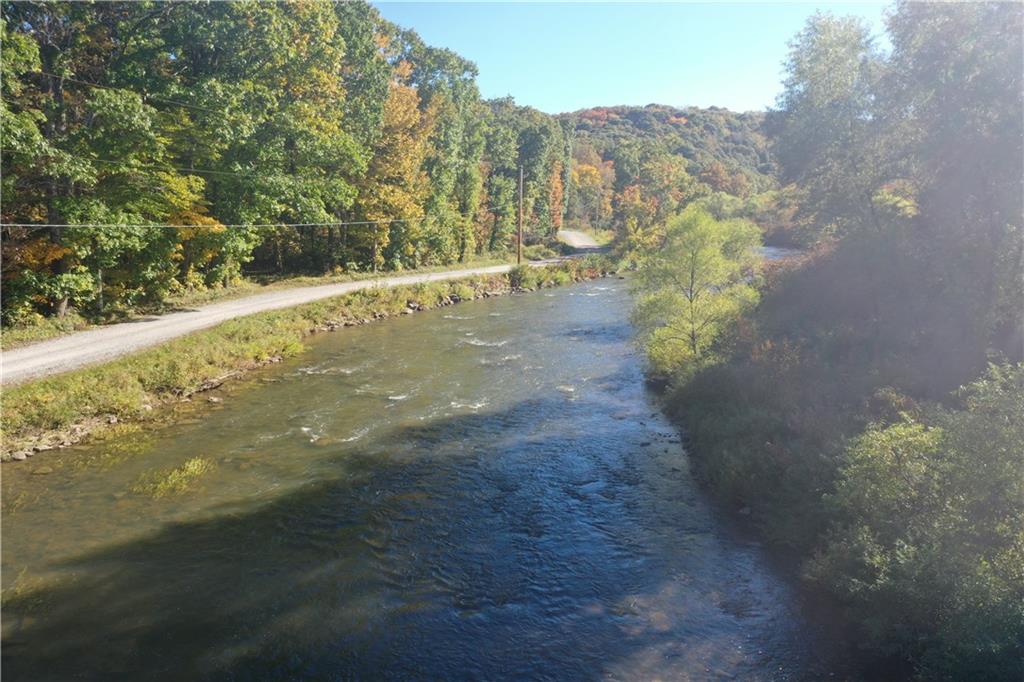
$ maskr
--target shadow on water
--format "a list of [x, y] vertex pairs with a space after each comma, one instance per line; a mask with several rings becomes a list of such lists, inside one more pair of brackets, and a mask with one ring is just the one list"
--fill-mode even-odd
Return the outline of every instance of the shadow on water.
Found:
[[[3, 664], [6, 679], [193, 679], [199, 677], [250, 679], [450, 678], [454, 677], [582, 679], [673, 664], [700, 674], [748, 673], [756, 678], [792, 677], [807, 669], [800, 652], [794, 652], [775, 585], [751, 583], [751, 553], [718, 540], [669, 432], [644, 446], [630, 440], [644, 435], [614, 419], [590, 422], [585, 433], [533, 435], [529, 425], [543, 415], [573, 423], [590, 408], [582, 401], [530, 400], [496, 413], [464, 415], [404, 430], [389, 442], [403, 444], [391, 457], [372, 450], [348, 450], [333, 457], [337, 473], [250, 510], [224, 509], [212, 518], [170, 525], [147, 537], [93, 551], [64, 562], [77, 579], [21, 592], [6, 602], [4, 616], [18, 625], [4, 645]], [[741, 650], [749, 637], [778, 647], [769, 653]], [[655, 447], [676, 465], [650, 454]]]
[[577, 327], [570, 329], [563, 333], [563, 337], [571, 342], [578, 341], [583, 341], [601, 344], [617, 345], [622, 343], [621, 338], [630, 336], [631, 328], [627, 323], [607, 325], [599, 327]]
[[[273, 383], [237, 396], [201, 422], [154, 437], [122, 464], [61, 479], [60, 464], [49, 477], [12, 476], [4, 485], [30, 498], [21, 510], [4, 518], [4, 680], [125, 679], [820, 679], [835, 670], [816, 645], [816, 633], [798, 616], [792, 591], [768, 569], [760, 548], [721, 529], [691, 476], [678, 435], [650, 403], [623, 314], [628, 303], [622, 285], [595, 283], [538, 295], [485, 301], [324, 338], [303, 357], [272, 370]], [[200, 455], [215, 465], [195, 489], [160, 500], [124, 492], [138, 476], [174, 467]], [[103, 458], [99, 445], [85, 455]]]

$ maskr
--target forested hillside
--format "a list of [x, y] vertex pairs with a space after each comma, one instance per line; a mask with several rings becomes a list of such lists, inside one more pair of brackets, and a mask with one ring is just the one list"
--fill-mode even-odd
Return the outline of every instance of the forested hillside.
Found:
[[[653, 104], [643, 107], [597, 107], [561, 116], [573, 123], [578, 146], [591, 146], [607, 159], [619, 159], [627, 166], [641, 163], [651, 157], [674, 155], [685, 159], [687, 172], [708, 184], [712, 191], [725, 191], [742, 196], [774, 187], [776, 167], [770, 155], [768, 140], [762, 132], [763, 112], [734, 113], [717, 107], [676, 109], [668, 106]], [[631, 171], [638, 178], [638, 169], [634, 167]]]
[[390, 270], [451, 263], [484, 254], [504, 255], [514, 243], [519, 169], [523, 167], [525, 226], [528, 243], [550, 239], [564, 221], [621, 231], [669, 214], [684, 202], [715, 189], [743, 196], [771, 185], [770, 166], [757, 115], [660, 107], [598, 110], [554, 117], [504, 99], [487, 102], [479, 97], [475, 65], [449, 50], [426, 46], [415, 33], [390, 24], [366, 3], [165, 3], [3, 3], [3, 319], [7, 325], [40, 314], [64, 314], [70, 305], [89, 316], [159, 301], [174, 292], [232, 283], [245, 267], [267, 273]]
[[694, 199], [709, 197], [720, 203], [728, 195], [736, 209], [750, 213], [756, 205], [776, 203], [770, 191], [777, 185], [767, 139], [762, 133], [763, 113], [736, 114], [720, 108], [682, 110], [654, 104], [643, 107], [599, 107], [562, 115], [558, 118], [570, 125], [574, 135], [572, 185], [568, 210], [572, 222], [604, 229], [617, 227], [624, 237], [636, 239], [638, 227], [661, 221]]
[[898, 2], [887, 21], [892, 52], [879, 51], [868, 27], [854, 18], [815, 15], [792, 41], [784, 91], [766, 123], [790, 201], [789, 216], [812, 248], [797, 266], [756, 275], [752, 250], [758, 240], [741, 212], [704, 201], [647, 230], [639, 266], [637, 320], [653, 371], [669, 379], [669, 407], [687, 429], [695, 464], [713, 490], [751, 518], [771, 542], [804, 556], [803, 574], [853, 625], [852, 638], [893, 678], [1020, 680], [1024, 650], [1024, 202], [1024, 93], [1021, 78], [1024, 26], [1021, 5], [1008, 3], [949, 4]]

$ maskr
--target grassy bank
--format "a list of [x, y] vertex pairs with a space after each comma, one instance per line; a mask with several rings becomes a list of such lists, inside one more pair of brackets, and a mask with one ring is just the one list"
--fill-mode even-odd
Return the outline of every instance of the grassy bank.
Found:
[[112, 423], [148, 419], [158, 406], [177, 401], [241, 375], [245, 370], [302, 353], [304, 338], [311, 334], [494, 295], [570, 283], [603, 275], [609, 268], [603, 259], [585, 258], [542, 267], [517, 268], [507, 274], [383, 289], [371, 289], [286, 309], [239, 318], [116, 361], [5, 389], [2, 397], [3, 419], [3, 460], [22, 459], [39, 450], [68, 445]]

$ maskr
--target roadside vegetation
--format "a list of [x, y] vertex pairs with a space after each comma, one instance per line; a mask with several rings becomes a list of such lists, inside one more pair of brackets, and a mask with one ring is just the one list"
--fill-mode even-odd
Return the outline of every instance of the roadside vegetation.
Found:
[[[174, 310], [210, 304], [283, 289], [373, 279], [385, 275], [371, 272], [340, 272], [335, 274], [313, 275], [253, 275], [241, 277], [227, 286], [213, 286], [184, 290], [157, 303], [128, 308], [110, 306], [103, 314], [84, 317], [72, 309], [63, 317], [47, 316], [36, 313], [27, 316], [15, 325], [0, 328], [0, 348], [9, 349], [83, 330], [99, 325], [122, 322], [143, 316], [166, 313]], [[418, 268], [416, 273], [426, 273], [507, 264], [511, 258], [494, 256], [480, 256], [455, 265]], [[533, 245], [523, 250], [526, 260], [540, 260], [560, 255], [543, 245]]]
[[797, 264], [760, 273], [742, 257], [751, 242], [738, 239], [735, 218], [756, 217], [756, 206], [705, 196], [681, 214], [635, 232], [638, 296], [636, 315], [652, 372], [667, 381], [666, 404], [687, 434], [695, 467], [716, 495], [743, 511], [773, 544], [799, 555], [807, 585], [828, 596], [853, 627], [853, 640], [889, 674], [926, 679], [1019, 680], [1024, 669], [1024, 288], [1024, 226], [1022, 222], [1022, 12], [1021, 5], [898, 3], [888, 21], [891, 54], [877, 51], [866, 27], [852, 19], [816, 15], [792, 43], [785, 91], [767, 122], [789, 205], [790, 229], [810, 250]]
[[603, 275], [609, 270], [606, 259], [594, 256], [546, 266], [518, 268], [507, 274], [391, 288], [375, 288], [286, 309], [239, 318], [112, 362], [3, 389], [3, 458], [22, 458], [35, 447], [45, 449], [70, 443], [110, 423], [147, 419], [159, 405], [184, 399], [241, 374], [244, 370], [298, 354], [303, 350], [302, 339], [317, 330], [329, 330], [510, 291], [554, 286]]

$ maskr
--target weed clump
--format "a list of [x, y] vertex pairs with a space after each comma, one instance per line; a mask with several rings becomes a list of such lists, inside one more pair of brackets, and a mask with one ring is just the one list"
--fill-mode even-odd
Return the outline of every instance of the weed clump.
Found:
[[188, 460], [180, 466], [165, 472], [154, 474], [147, 474], [141, 477], [131, 488], [131, 493], [148, 495], [156, 499], [185, 492], [199, 478], [213, 469], [215, 465], [210, 461], [201, 457], [195, 457]]

